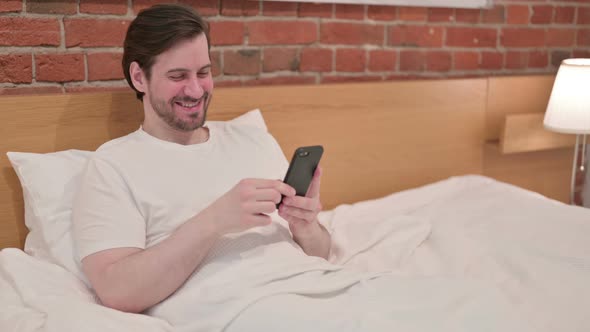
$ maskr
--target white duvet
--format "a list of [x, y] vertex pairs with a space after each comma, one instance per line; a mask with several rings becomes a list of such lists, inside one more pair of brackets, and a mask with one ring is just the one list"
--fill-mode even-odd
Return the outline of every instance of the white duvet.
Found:
[[[0, 331], [220, 331], [243, 331], [271, 329], [277, 326], [283, 331], [298, 331], [313, 326], [322, 331], [468, 331], [590, 331], [590, 210], [559, 203], [530, 192], [480, 176], [464, 176], [450, 179], [419, 188], [394, 194], [381, 199], [340, 206], [321, 215], [322, 221], [332, 233], [333, 246], [329, 264], [312, 261], [295, 283], [286, 284], [263, 278], [283, 272], [286, 278], [298, 271], [281, 271], [281, 262], [269, 262], [260, 268], [258, 283], [247, 292], [238, 294], [231, 291], [247, 278], [238, 274], [235, 279], [216, 280], [214, 264], [201, 275], [211, 274], [214, 285], [227, 285], [225, 292], [206, 294], [208, 287], [184, 285], [185, 294], [166, 307], [154, 309], [154, 314], [167, 319], [119, 312], [100, 306], [84, 284], [59, 266], [40, 261], [16, 249], [4, 249], [0, 253]], [[193, 297], [212, 299], [200, 309], [199, 319], [191, 319], [197, 311], [186, 304], [192, 293]], [[280, 320], [295, 317], [302, 306], [307, 316], [289, 325]], [[376, 294], [366, 301], [369, 292]]]

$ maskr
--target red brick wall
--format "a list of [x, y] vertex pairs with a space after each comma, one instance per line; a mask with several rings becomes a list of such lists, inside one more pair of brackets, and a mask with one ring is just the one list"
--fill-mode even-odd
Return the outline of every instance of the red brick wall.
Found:
[[[217, 85], [279, 84], [402, 79], [409, 77], [451, 77], [545, 73], [553, 73], [562, 59], [569, 57], [590, 57], [590, 0], [495, 0], [495, 7], [486, 10], [293, 3], [241, 0], [177, 0], [197, 6], [211, 23], [213, 44], [212, 55]], [[126, 88], [120, 65], [123, 38], [129, 22], [140, 9], [162, 0], [0, 0], [0, 94], [39, 93]]]

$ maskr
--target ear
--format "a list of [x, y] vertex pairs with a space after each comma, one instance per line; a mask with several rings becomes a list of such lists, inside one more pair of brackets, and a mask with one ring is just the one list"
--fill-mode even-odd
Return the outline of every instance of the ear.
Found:
[[145, 76], [143, 71], [137, 62], [133, 61], [130, 65], [129, 71], [131, 80], [133, 84], [134, 87], [139, 91], [145, 93], [147, 90], [147, 79]]

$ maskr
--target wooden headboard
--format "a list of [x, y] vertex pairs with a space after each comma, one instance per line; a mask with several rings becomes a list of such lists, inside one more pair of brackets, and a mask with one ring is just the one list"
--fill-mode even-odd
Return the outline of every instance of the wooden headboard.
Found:
[[[485, 78], [322, 85], [233, 88], [217, 88], [209, 112], [209, 120], [230, 119], [251, 109], [260, 108], [271, 132], [276, 137], [288, 158], [297, 146], [319, 144], [324, 145], [322, 200], [327, 210], [339, 204], [369, 199], [447, 178], [454, 175], [484, 174], [534, 190], [566, 202], [568, 195], [568, 180], [572, 153], [569, 148], [506, 156], [494, 148], [503, 118], [507, 113], [544, 112], [553, 79], [550, 75], [526, 77]], [[74, 149], [93, 150], [106, 141], [135, 130], [141, 122], [141, 105], [131, 92], [0, 97], [0, 165], [2, 172], [0, 179], [0, 247], [22, 247], [27, 231], [24, 225], [22, 193], [20, 184], [5, 155], [6, 151], [47, 152]]]

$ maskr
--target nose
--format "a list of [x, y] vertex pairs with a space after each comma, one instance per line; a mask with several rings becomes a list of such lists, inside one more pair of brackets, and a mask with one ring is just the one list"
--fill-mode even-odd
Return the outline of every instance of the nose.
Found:
[[194, 78], [190, 80], [188, 80], [188, 81], [184, 88], [184, 94], [193, 98], [197, 99], [202, 97], [204, 93], [204, 90], [200, 83], [199, 79], [198, 78]]

